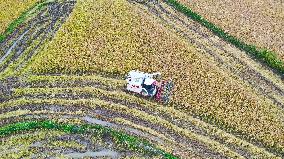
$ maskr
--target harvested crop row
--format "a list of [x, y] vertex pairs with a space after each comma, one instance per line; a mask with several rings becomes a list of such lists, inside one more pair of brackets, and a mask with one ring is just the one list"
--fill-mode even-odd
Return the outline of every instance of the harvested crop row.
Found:
[[19, 75], [15, 72], [19, 71], [19, 68], [23, 67], [27, 61], [43, 47], [45, 43], [49, 41], [54, 35], [61, 25], [72, 11], [75, 1], [69, 1], [57, 2], [47, 1], [38, 5], [42, 4], [43, 5], [30, 16], [21, 27], [17, 28], [9, 38], [0, 43], [1, 48], [6, 54], [0, 58], [0, 71], [4, 71], [0, 75], [1, 79], [13, 75]]
[[22, 79], [22, 83], [29, 86], [30, 87], [59, 87], [59, 86], [63, 87], [67, 87], [76, 86], [76, 87], [81, 86], [88, 86], [101, 85], [106, 86], [106, 87], [115, 89], [122, 88], [125, 86], [126, 82], [125, 80], [116, 79], [103, 77], [104, 76], [96, 75], [75, 76], [69, 75], [71, 76], [66, 75], [56, 76], [46, 76], [42, 75], [42, 76], [33, 75], [29, 75], [28, 77]]
[[[17, 108], [26, 110], [20, 110], [15, 111], [11, 111], [0, 115], [3, 116], [2, 120], [10, 120], [11, 123], [18, 122], [34, 120], [44, 120], [51, 119], [58, 122], [62, 123], [71, 124], [69, 123], [78, 124], [101, 124], [113, 129], [122, 131], [128, 134], [130, 134], [151, 142], [153, 144], [157, 146], [157, 147], [180, 157], [199, 157], [193, 153], [188, 147], [188, 146], [181, 143], [178, 143], [167, 136], [152, 129], [147, 126], [147, 131], [141, 130], [139, 129], [144, 126], [139, 125], [133, 126], [133, 124], [124, 126], [124, 124], [118, 121], [111, 118], [108, 118], [107, 114], [103, 118], [102, 114], [95, 114], [87, 110], [82, 109], [74, 110], [68, 110], [63, 108], [62, 111], [42, 110], [38, 109], [32, 108], [34, 110], [27, 110], [24, 105]], [[126, 123], [133, 123], [125, 119], [119, 118], [122, 120], [127, 121]]]
[[185, 123], [190, 123], [208, 133], [207, 135], [215, 135], [219, 138], [223, 140], [227, 144], [233, 144], [240, 148], [242, 148], [250, 153], [259, 157], [270, 157], [274, 155], [266, 151], [265, 149], [256, 147], [254, 145], [240, 139], [219, 129], [192, 117], [187, 114], [181, 112], [170, 107], [165, 107], [163, 106], [138, 97], [132, 96], [124, 92], [118, 91], [107, 91], [95, 88], [89, 87], [85, 87], [83, 88], [54, 88], [50, 89], [44, 88], [23, 88], [15, 89], [13, 95], [15, 98], [23, 96], [35, 97], [39, 98], [40, 97], [46, 98], [51, 97], [61, 96], [65, 98], [69, 98], [73, 94], [79, 97], [89, 98], [90, 99], [95, 97], [98, 98], [107, 97], [112, 99], [110, 100], [124, 100], [129, 102], [138, 104], [141, 109], [150, 110], [150, 112], [155, 112], [156, 115], [163, 116], [168, 115], [172, 119], [181, 121], [181, 125], [188, 125]]
[[1, 105], [1, 108], [8, 107], [14, 107], [18, 105], [25, 105], [29, 104], [30, 105], [45, 104], [56, 105], [69, 106], [74, 105], [86, 107], [89, 107], [93, 109], [97, 108], [101, 108], [114, 111], [118, 113], [120, 113], [134, 117], [136, 117], [140, 119], [140, 120], [144, 120], [150, 123], [159, 125], [168, 129], [177, 134], [179, 134], [191, 140], [200, 142], [205, 144], [209, 148], [222, 154], [234, 158], [238, 156], [241, 157], [240, 155], [232, 151], [223, 145], [215, 141], [214, 141], [207, 137], [193, 133], [192, 132], [185, 129], [179, 127], [165, 120], [155, 116], [151, 115], [139, 110], [118, 104], [114, 104], [100, 100], [96, 99], [91, 100], [89, 99], [74, 100], [52, 99], [47, 100], [29, 99], [22, 99], [14, 102], [16, 102], [17, 103], [13, 104], [9, 102]]
[[[280, 134], [284, 134], [284, 126], [281, 119], [284, 115], [282, 110], [264, 98], [258, 97], [254, 91], [246, 88], [242, 84], [225, 74], [220, 70], [212, 65], [185, 42], [169, 31], [162, 26], [157, 24], [157, 21], [141, 12], [136, 8], [124, 0], [112, 1], [113, 0], [103, 1], [99, 0], [94, 3], [89, 1], [78, 1], [75, 7], [73, 14], [60, 30], [52, 42], [44, 49], [30, 66], [33, 72], [42, 74], [47, 73], [66, 73], [87, 72], [91, 73], [98, 72], [118, 73], [122, 75], [132, 69], [137, 69], [148, 72], [155, 71], [160, 71], [167, 77], [171, 77], [176, 85], [172, 101], [179, 102], [184, 106], [184, 110], [190, 111], [200, 114], [211, 115], [237, 128], [272, 146], [277, 145], [279, 146], [284, 145], [284, 137]], [[115, 16], [112, 12], [116, 12]], [[146, 66], [144, 62], [148, 63]]]
[[45, 6], [52, 2], [54, 2], [54, 0], [47, 0], [45, 1], [38, 1], [35, 5], [31, 7], [20, 15], [18, 18], [11, 23], [10, 24], [3, 33], [4, 34], [0, 34], [0, 43], [4, 42], [13, 32], [16, 28], [20, 26], [24, 21], [30, 18], [29, 16], [31, 16], [37, 12], [37, 11], [42, 9]]
[[[34, 40], [32, 44], [29, 45], [20, 57], [19, 59], [14, 62], [9, 64], [0, 74], [0, 77], [3, 79], [10, 76], [10, 77], [13, 76], [19, 76], [20, 74], [19, 70], [18, 69], [21, 64], [25, 63], [26, 57], [29, 55], [27, 54], [31, 52], [37, 47], [35, 46], [39, 46], [41, 43], [40, 38], [41, 38], [40, 36], [38, 37], [39, 39]], [[5, 60], [8, 61], [10, 60]], [[43, 36], [42, 34], [41, 36]]]
[[[125, 131], [126, 133], [130, 133], [151, 142], [164, 150], [167, 150], [167, 152], [173, 152], [179, 156], [183, 156], [184, 157], [189, 156], [189, 152], [188, 147], [180, 143], [178, 144], [173, 140], [161, 134], [157, 133], [152, 135], [146, 132], [142, 131], [135, 130], [134, 130], [129, 127], [122, 126], [122, 125], [111, 118], [108, 117], [108, 113], [103, 116], [103, 114], [95, 113], [89, 110], [85, 110], [83, 107], [79, 108], [78, 106], [71, 108], [71, 106], [66, 107], [60, 106], [46, 106], [47, 109], [39, 105], [35, 105], [32, 107], [30, 107], [23, 105], [17, 107], [18, 110], [14, 111], [15, 110], [10, 110], [6, 113], [2, 113], [0, 116], [2, 123], [1, 125], [5, 124], [12, 122], [12, 123], [22, 121], [32, 120], [47, 119], [57, 120], [61, 122], [68, 123], [73, 120], [77, 124], [82, 124], [86, 123], [99, 124], [105, 125], [111, 128]], [[120, 125], [115, 125], [112, 123], [117, 123]], [[56, 109], [58, 111], [53, 111]], [[151, 130], [149, 127], [148, 130]], [[156, 131], [152, 130], [151, 132]]]
[[[160, 133], [148, 127], [142, 126], [138, 124], [132, 122], [126, 119], [117, 117], [113, 119], [114, 122], [119, 123], [126, 126], [141, 130], [142, 132], [146, 132], [152, 135], [152, 136], [156, 136], [169, 142], [169, 144], [167, 148], [165, 146], [163, 149], [168, 151], [169, 152], [173, 150], [176, 152], [174, 153], [178, 153], [177, 155], [182, 158], [186, 157], [195, 158], [202, 158], [196, 154], [194, 154], [193, 150], [188, 147], [187, 146], [186, 151], [182, 152], [179, 152], [179, 149], [182, 149], [186, 146], [180, 143], [176, 143], [176, 141], [169, 139], [163, 134]], [[175, 147], [176, 148], [172, 148], [171, 145], [174, 145]], [[183, 148], [178, 148], [179, 146], [183, 147]]]

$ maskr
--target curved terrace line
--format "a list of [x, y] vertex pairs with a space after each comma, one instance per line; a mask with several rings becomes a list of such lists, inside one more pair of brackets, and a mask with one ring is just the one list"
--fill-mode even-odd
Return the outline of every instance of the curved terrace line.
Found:
[[144, 154], [145, 153], [153, 154], [162, 156], [167, 159], [176, 159], [178, 158], [162, 150], [156, 148], [147, 142], [147, 141], [139, 139], [136, 137], [128, 135], [124, 133], [120, 132], [98, 125], [94, 125], [86, 124], [78, 126], [79, 125], [57, 123], [52, 121], [46, 120], [42, 121], [32, 121], [20, 122], [11, 124], [1, 127], [0, 128], [0, 137], [6, 136], [15, 133], [22, 131], [24, 131], [40, 129], [57, 130], [62, 131], [69, 133], [77, 133], [82, 134], [89, 133], [102, 132], [110, 135], [114, 138], [121, 144], [132, 150], [142, 150]]

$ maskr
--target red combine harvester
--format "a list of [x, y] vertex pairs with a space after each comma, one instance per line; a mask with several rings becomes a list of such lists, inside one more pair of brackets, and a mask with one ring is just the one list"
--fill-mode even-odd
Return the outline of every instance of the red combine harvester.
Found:
[[143, 95], [144, 96], [152, 98], [156, 98], [154, 99], [164, 104], [168, 104], [170, 99], [171, 94], [173, 87], [173, 82], [170, 80], [166, 81], [164, 80], [158, 81], [154, 78], [162, 75], [159, 72], [150, 74], [138, 71], [133, 70], [128, 73], [128, 74], [126, 78], [127, 84], [127, 88], [126, 88], [128, 91]]

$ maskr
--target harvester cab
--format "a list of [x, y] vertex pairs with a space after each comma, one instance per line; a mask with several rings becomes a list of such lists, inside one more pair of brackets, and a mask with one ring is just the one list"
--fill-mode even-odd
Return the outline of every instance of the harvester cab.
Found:
[[151, 73], [151, 74], [133, 70], [128, 73], [128, 74], [126, 78], [127, 84], [126, 88], [128, 91], [136, 93], [146, 97], [153, 98], [158, 101], [162, 103], [166, 104], [169, 102], [171, 93], [173, 88], [173, 84], [171, 80], [166, 81], [164, 80], [158, 81], [157, 79], [161, 76], [160, 72], [155, 73]]

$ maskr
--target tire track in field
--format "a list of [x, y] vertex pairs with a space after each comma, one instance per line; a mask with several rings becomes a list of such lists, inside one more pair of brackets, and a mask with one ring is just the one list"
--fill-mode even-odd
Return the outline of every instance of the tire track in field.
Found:
[[220, 39], [216, 36], [211, 33], [204, 27], [188, 18], [184, 15], [176, 11], [170, 6], [166, 4], [163, 0], [136, 1], [140, 3], [129, 0], [129, 2], [142, 8], [147, 10], [159, 19], [164, 23], [174, 29], [176, 33], [182, 36], [200, 50], [200, 53], [215, 61], [220, 68], [225, 71], [230, 73], [234, 77], [244, 81], [246, 85], [248, 85], [255, 90], [260, 94], [268, 98], [272, 101], [277, 105], [284, 108], [284, 87], [283, 82], [278, 75], [274, 74], [270, 69], [263, 66], [254, 60], [253, 57], [249, 57], [246, 53], [241, 51]]

